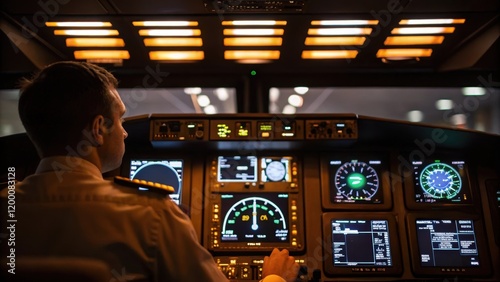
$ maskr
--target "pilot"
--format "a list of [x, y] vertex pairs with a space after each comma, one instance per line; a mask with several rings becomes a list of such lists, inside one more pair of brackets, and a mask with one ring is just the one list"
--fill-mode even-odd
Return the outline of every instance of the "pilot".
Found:
[[[114, 76], [101, 67], [89, 63], [71, 62], [58, 62], [46, 67], [31, 80], [23, 80], [19, 102], [19, 113], [23, 124], [41, 159], [35, 174], [15, 184], [15, 219], [15, 254], [17, 258], [24, 256], [64, 256], [94, 258], [104, 261], [114, 273], [119, 273], [125, 281], [227, 281], [210, 254], [199, 242], [189, 217], [174, 203], [163, 196], [126, 187], [104, 179], [101, 174], [119, 168], [125, 150], [124, 139], [128, 136], [122, 125], [122, 118], [126, 109], [116, 89], [117, 81]], [[287, 251], [274, 249], [270, 256], [264, 258], [263, 273], [264, 280], [275, 281], [295, 281], [299, 267]], [[3, 222], [7, 222], [7, 188], [1, 192], [1, 210]], [[5, 240], [2, 244], [2, 254], [7, 248]]]

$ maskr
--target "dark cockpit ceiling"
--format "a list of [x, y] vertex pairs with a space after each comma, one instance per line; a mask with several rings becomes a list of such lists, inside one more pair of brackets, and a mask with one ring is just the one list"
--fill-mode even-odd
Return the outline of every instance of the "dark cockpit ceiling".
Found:
[[[478, 85], [477, 76], [490, 77], [492, 81], [498, 81], [500, 40], [499, 0], [439, 0], [364, 0], [342, 1], [323, 0], [263, 1], [159, 0], [44, 0], [36, 1], [21, 0], [17, 1], [2, 1], [0, 18], [1, 36], [1, 88], [12, 88], [19, 77], [51, 62], [62, 60], [75, 60], [74, 52], [87, 48], [66, 46], [67, 36], [53, 35], [56, 28], [46, 26], [45, 22], [72, 21], [108, 21], [119, 34], [113, 37], [122, 38], [125, 46], [112, 48], [93, 47], [89, 49], [116, 49], [129, 52], [129, 59], [103, 62], [120, 79], [122, 87], [135, 87], [150, 71], [168, 72], [171, 79], [163, 81], [161, 86], [182, 86], [194, 81], [208, 86], [240, 81], [243, 76], [259, 80], [260, 84], [267, 85], [272, 81], [274, 86], [285, 85], [291, 82], [313, 85], [366, 86], [455, 86]], [[133, 26], [133, 21], [169, 21], [174, 20], [196, 21], [200, 34], [194, 37], [201, 38], [202, 46], [188, 47], [146, 47], [139, 32], [143, 27]], [[224, 28], [222, 22], [235, 20], [267, 20], [286, 21], [285, 25], [277, 27], [284, 30], [281, 45], [272, 47], [224, 46]], [[368, 27], [372, 29], [361, 45], [327, 45], [313, 46], [304, 44], [313, 22], [319, 20], [378, 20], [377, 24], [366, 26], [351, 25], [346, 27]], [[454, 27], [453, 32], [442, 34], [444, 39], [441, 44], [389, 45], [384, 44], [395, 28], [400, 27], [402, 19], [463, 19], [464, 23], [419, 25], [415, 27]], [[260, 64], [244, 64], [232, 59], [224, 59], [225, 51], [246, 49], [261, 51], [271, 49], [279, 52], [279, 58]], [[172, 51], [182, 50], [203, 52], [203, 59], [190, 62], [150, 60], [150, 51]], [[429, 56], [412, 55], [403, 60], [378, 58], [379, 49], [420, 48], [433, 50]], [[357, 50], [355, 58], [327, 59], [302, 59], [303, 50]], [[257, 71], [258, 77], [250, 77], [251, 70]]]

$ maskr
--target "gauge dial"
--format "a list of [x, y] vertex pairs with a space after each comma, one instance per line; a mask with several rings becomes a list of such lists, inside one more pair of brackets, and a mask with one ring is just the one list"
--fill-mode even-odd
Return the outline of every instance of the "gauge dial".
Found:
[[340, 194], [350, 200], [370, 200], [376, 193], [379, 187], [379, 180], [377, 172], [369, 165], [363, 162], [350, 162], [342, 165], [337, 171], [335, 175], [335, 185]]
[[269, 163], [268, 163], [265, 169], [265, 171], [267, 178], [271, 181], [281, 181], [285, 178], [286, 174], [286, 168], [285, 164], [279, 161], [273, 161]]
[[430, 196], [437, 199], [451, 199], [455, 197], [460, 191], [462, 186], [462, 181], [460, 176], [458, 172], [451, 166], [447, 164], [443, 163], [433, 163], [426, 166], [422, 171], [419, 178], [420, 182], [420, 185], [424, 191], [426, 193]]
[[261, 197], [247, 197], [237, 202], [231, 206], [225, 215], [222, 227], [222, 240], [249, 241], [285, 241], [288, 237], [288, 232], [285, 217], [283, 212], [276, 204], [269, 200]]

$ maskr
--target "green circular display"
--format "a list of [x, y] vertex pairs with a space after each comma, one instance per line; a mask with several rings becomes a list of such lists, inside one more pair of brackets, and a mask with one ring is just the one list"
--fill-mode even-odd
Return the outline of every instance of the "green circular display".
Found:
[[462, 187], [462, 181], [459, 173], [451, 166], [447, 164], [443, 163], [433, 163], [426, 166], [419, 175], [420, 185], [424, 192], [433, 198], [440, 199], [451, 199], [455, 197], [460, 191]]
[[370, 199], [377, 193], [379, 186], [379, 180], [377, 172], [369, 164], [362, 162], [348, 162], [339, 167], [335, 175], [335, 185], [338, 191], [346, 198], [352, 200], [365, 200]]
[[359, 173], [352, 173], [348, 175], [347, 180], [347, 184], [350, 188], [355, 189], [362, 189], [366, 184], [366, 178], [363, 174]]

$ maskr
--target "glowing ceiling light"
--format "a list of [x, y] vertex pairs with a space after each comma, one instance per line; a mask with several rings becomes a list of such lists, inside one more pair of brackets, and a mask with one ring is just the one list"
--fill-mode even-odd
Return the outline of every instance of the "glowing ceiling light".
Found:
[[452, 109], [454, 104], [452, 100], [448, 99], [441, 99], [436, 101], [435, 105], [438, 110], [448, 110]]
[[288, 23], [285, 21], [265, 20], [238, 20], [234, 21], [222, 21], [222, 25], [245, 26], [255, 26], [259, 25], [272, 26], [281, 25], [285, 25]]
[[430, 57], [432, 53], [432, 49], [424, 49], [410, 48], [406, 48], [404, 49], [380, 49], [377, 53], [377, 58], [411, 58], [426, 57]]
[[206, 95], [201, 95], [197, 96], [197, 101], [199, 105], [199, 106], [204, 107], [208, 106], [210, 103], [210, 98]]
[[279, 35], [283, 35], [284, 33], [284, 29], [224, 29], [222, 33], [226, 36], [266, 36]]
[[170, 37], [168, 38], [145, 38], [144, 41], [144, 45], [150, 47], [154, 46], [159, 47], [163, 46], [167, 47], [178, 46], [194, 46], [199, 47], [203, 45], [202, 39], [200, 38], [196, 38], [184, 37], [186, 38], [178, 37]]
[[204, 106], [203, 110], [205, 114], [217, 114], [217, 110], [215, 106], [211, 105], [209, 105], [205, 107]]
[[113, 25], [109, 22], [47, 22], [44, 24], [48, 27], [110, 27]]
[[311, 25], [315, 25], [330, 26], [334, 25], [334, 26], [355, 25], [374, 25], [378, 24], [378, 20], [314, 20], [316, 21], [311, 21]]
[[278, 88], [274, 87], [272, 87], [271, 89], [270, 87], [269, 94], [269, 100], [272, 102], [277, 102], [279, 98], [280, 94], [280, 92]]
[[197, 36], [201, 35], [201, 31], [198, 29], [143, 29], [138, 31], [141, 36]]
[[402, 28], [395, 28], [390, 32], [393, 34], [436, 34], [453, 33], [455, 29], [454, 27], [406, 27]]
[[184, 88], [184, 93], [190, 95], [198, 95], [202, 93], [202, 88], [198, 87], [187, 87], [189, 88]]
[[408, 121], [413, 122], [421, 122], [423, 120], [424, 116], [423, 112], [418, 110], [414, 110], [407, 113], [407, 117]]
[[134, 21], [131, 23], [135, 26], [143, 26], [148, 27], [152, 26], [171, 27], [193, 26], [198, 26], [198, 22], [196, 21]]
[[386, 45], [424, 45], [441, 44], [444, 40], [444, 36], [391, 36], [387, 37], [384, 43]]
[[190, 61], [203, 60], [204, 58], [204, 52], [202, 51], [150, 51], [149, 54], [151, 60], [178, 61]]
[[486, 89], [482, 87], [463, 87], [462, 90], [463, 95], [470, 96], [481, 96], [486, 94]]
[[430, 25], [449, 24], [461, 24], [465, 23], [465, 19], [455, 19], [450, 18], [446, 19], [404, 19], [399, 22], [400, 25]]
[[77, 30], [54, 30], [54, 35], [58, 35], [77, 36], [115, 36], [120, 34], [117, 30], [97, 29], [79, 29]]
[[309, 90], [309, 88], [304, 86], [300, 86], [298, 87], [294, 87], [294, 91], [299, 94], [302, 95], [306, 94]]
[[316, 28], [312, 28], [308, 30], [308, 35], [368, 35], [372, 32], [372, 28]]
[[297, 107], [301, 107], [303, 104], [303, 100], [302, 96], [296, 95], [297, 94], [293, 94], [288, 97], [288, 103], [293, 106], [297, 108]]
[[74, 55], [75, 59], [79, 60], [86, 59], [129, 59], [130, 55], [128, 51], [124, 50], [81, 50], [77, 51], [74, 51]]
[[224, 46], [281, 46], [282, 44], [282, 38], [278, 37], [232, 37], [230, 38], [224, 38]]
[[218, 98], [221, 101], [227, 101], [229, 98], [229, 92], [227, 88], [216, 88], [214, 91], [214, 93]]
[[125, 43], [123, 39], [119, 38], [67, 38], [66, 41], [66, 46], [69, 47], [121, 47], [125, 46]]
[[295, 114], [296, 112], [296, 108], [291, 105], [286, 105], [283, 109], [282, 113], [285, 114]]
[[358, 52], [357, 50], [304, 50], [302, 53], [302, 58], [305, 59], [349, 59], [354, 58], [357, 56]]
[[224, 58], [227, 60], [274, 60], [279, 59], [280, 53], [280, 51], [274, 50], [228, 50], [224, 52]]
[[308, 46], [312, 46], [325, 45], [334, 46], [357, 45], [363, 45], [366, 39], [365, 37], [357, 37], [353, 36], [349, 37], [341, 36], [338, 36], [334, 37], [307, 37], [305, 41], [305, 45]]

